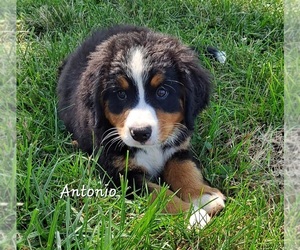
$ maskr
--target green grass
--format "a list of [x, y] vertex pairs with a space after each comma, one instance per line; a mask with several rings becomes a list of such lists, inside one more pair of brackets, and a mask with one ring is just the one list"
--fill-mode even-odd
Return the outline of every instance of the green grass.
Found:
[[[150, 1], [59, 1], [24, 0], [18, 2], [18, 104], [17, 119], [18, 158], [17, 181], [18, 194], [17, 201], [24, 204], [18, 208], [17, 228], [19, 233], [17, 241], [19, 249], [283, 249], [283, 194], [281, 188], [281, 179], [276, 177], [282, 166], [283, 90], [283, 6], [279, 0], [246, 2], [241, 0], [207, 1], [154, 0]], [[57, 120], [56, 97], [57, 69], [60, 63], [93, 29], [117, 23], [128, 23], [147, 26], [153, 29], [177, 36], [185, 43], [201, 49], [204, 45], [213, 45], [227, 52], [228, 60], [224, 65], [210, 60], [200, 54], [203, 64], [213, 73], [215, 86], [210, 107], [199, 116], [192, 143], [195, 155], [202, 162], [204, 176], [215, 186], [221, 189], [228, 196], [226, 209], [203, 230], [187, 230], [187, 220], [184, 215], [173, 216], [160, 213], [165, 200], [163, 192], [155, 203], [149, 205], [149, 197], [136, 197], [134, 201], [125, 200], [122, 191], [118, 190], [116, 197], [59, 197], [66, 183], [70, 188], [85, 187], [100, 188], [99, 177], [95, 174], [96, 160], [74, 148], [61, 122]]]

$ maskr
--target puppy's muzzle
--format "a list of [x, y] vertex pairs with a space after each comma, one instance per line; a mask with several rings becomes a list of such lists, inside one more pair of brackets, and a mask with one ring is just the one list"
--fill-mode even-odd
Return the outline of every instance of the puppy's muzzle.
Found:
[[143, 143], [145, 143], [151, 136], [152, 132], [152, 128], [149, 126], [146, 127], [130, 128], [130, 133], [133, 139], [138, 142]]

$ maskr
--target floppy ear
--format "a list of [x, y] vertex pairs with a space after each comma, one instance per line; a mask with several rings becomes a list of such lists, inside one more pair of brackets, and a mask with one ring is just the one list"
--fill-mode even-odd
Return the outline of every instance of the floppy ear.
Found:
[[99, 128], [102, 126], [103, 126], [104, 121], [106, 121], [107, 120], [105, 116], [104, 111], [102, 100], [101, 92], [103, 91], [103, 85], [102, 87], [100, 83], [97, 83], [97, 85], [96, 89], [95, 94], [93, 97], [95, 105], [95, 111], [94, 115], [95, 119], [95, 125], [94, 123], [95, 128]]
[[88, 119], [92, 120], [94, 130], [97, 129], [105, 125], [106, 120], [102, 105], [102, 93], [104, 89], [104, 84], [106, 80], [108, 72], [109, 66], [106, 52], [101, 54], [100, 55], [98, 51], [94, 51], [89, 56], [89, 61], [87, 66], [81, 77], [80, 91], [78, 91], [80, 94], [80, 99], [83, 100], [83, 106], [92, 113], [91, 117]]
[[194, 123], [195, 119], [200, 112], [202, 110], [208, 105], [211, 89], [211, 79], [210, 74], [206, 70], [202, 68], [198, 62], [194, 61], [186, 64], [187, 69], [185, 70], [183, 82], [185, 83], [185, 123], [186, 127], [190, 130], [194, 130]]

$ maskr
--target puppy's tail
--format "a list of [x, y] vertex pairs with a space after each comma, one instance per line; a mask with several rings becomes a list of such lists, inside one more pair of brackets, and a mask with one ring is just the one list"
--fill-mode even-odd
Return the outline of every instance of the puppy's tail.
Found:
[[227, 58], [226, 57], [226, 52], [218, 50], [217, 48], [210, 46], [209, 45], [206, 49], [207, 52], [209, 56], [213, 57], [215, 60], [223, 64], [225, 63]]
[[[225, 63], [227, 58], [226, 53], [227, 52], [222, 51], [215, 47], [211, 46], [206, 47], [202, 46], [201, 49], [201, 51], [204, 51], [204, 55], [209, 57], [219, 62], [220, 63], [224, 64]], [[190, 46], [191, 50], [192, 49], [199, 54], [200, 54], [200, 52], [199, 48], [193, 47], [195, 46]]]

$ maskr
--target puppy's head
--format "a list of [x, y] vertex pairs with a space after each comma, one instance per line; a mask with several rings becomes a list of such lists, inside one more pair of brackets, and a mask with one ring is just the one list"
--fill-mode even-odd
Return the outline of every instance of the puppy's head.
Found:
[[116, 128], [119, 137], [127, 146], [141, 148], [168, 143], [176, 140], [179, 135], [193, 129], [195, 119], [200, 110], [208, 104], [210, 83], [207, 72], [201, 68], [194, 52], [187, 47], [181, 44], [178, 40], [164, 35], [151, 32], [130, 33], [115, 35], [97, 47], [96, 51], [92, 53], [86, 70], [81, 81], [90, 82], [89, 86], [96, 86], [93, 97], [96, 109], [96, 120], [99, 126], [105, 122]]

